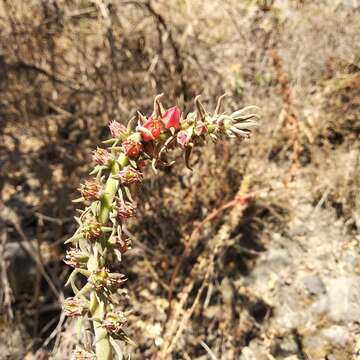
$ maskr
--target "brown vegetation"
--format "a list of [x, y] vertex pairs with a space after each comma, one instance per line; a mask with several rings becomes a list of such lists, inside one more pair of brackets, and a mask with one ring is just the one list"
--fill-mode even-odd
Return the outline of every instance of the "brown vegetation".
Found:
[[[70, 292], [63, 286], [70, 271], [63, 261], [65, 251], [63, 243], [75, 230], [73, 202], [80, 182], [90, 172], [90, 153], [107, 135], [107, 124], [114, 119], [125, 123], [137, 108], [149, 114], [154, 94], [164, 92], [169, 105], [177, 104], [188, 111], [194, 95], [200, 94], [210, 108], [225, 91], [227, 106], [232, 109], [251, 104], [262, 108], [261, 125], [251, 141], [211, 144], [192, 156], [193, 173], [180, 164], [164, 169], [155, 178], [149, 172], [139, 192], [139, 215], [128, 228], [134, 247], [125, 258], [120, 270], [129, 277], [119, 303], [126, 310], [131, 310], [128, 333], [137, 346], [124, 346], [125, 354], [131, 353], [133, 359], [323, 359], [349, 359], [360, 347], [351, 335], [360, 331], [355, 320], [360, 302], [360, 293], [355, 286], [359, 269], [360, 187], [360, 48], [359, 5], [357, 1], [251, 1], [146, 0], [142, 1], [66, 0], [11, 1], [1, 0], [0, 5], [0, 275], [0, 359], [68, 359], [76, 339], [76, 324], [64, 319], [60, 302]], [[333, 308], [318, 313], [306, 311], [324, 295], [318, 282], [311, 281], [311, 295], [297, 288], [300, 275], [321, 277]], [[345, 311], [333, 293], [333, 287], [355, 289], [351, 306]], [[304, 323], [294, 321], [303, 314], [309, 314]]]

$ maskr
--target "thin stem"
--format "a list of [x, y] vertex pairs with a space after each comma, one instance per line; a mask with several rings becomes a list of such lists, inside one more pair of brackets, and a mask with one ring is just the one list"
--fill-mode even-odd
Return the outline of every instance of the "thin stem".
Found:
[[119, 173], [121, 168], [122, 168], [128, 164], [128, 159], [122, 152], [119, 157], [117, 162], [114, 163], [111, 169], [111, 174], [108, 179], [106, 183], [100, 211], [99, 218], [100, 223], [105, 224], [107, 223], [111, 209], [113, 199], [118, 189], [119, 181], [113, 177]]
[[[112, 349], [107, 331], [102, 327], [100, 322], [95, 321], [93, 322], [94, 326], [95, 339], [96, 359], [99, 360], [112, 360], [113, 358], [112, 353]], [[93, 306], [94, 311], [91, 316], [94, 318], [102, 319], [104, 315], [105, 311], [105, 306], [104, 302], [98, 302], [95, 292], [93, 291], [90, 296], [91, 296], [91, 302]]]
[[[106, 225], [108, 221], [110, 213], [112, 209], [112, 203], [118, 189], [119, 181], [115, 178], [121, 169], [128, 164], [128, 158], [122, 153], [112, 167], [111, 172], [106, 183], [103, 197], [101, 202], [101, 206], [98, 219], [101, 224]], [[101, 323], [94, 321], [93, 323], [95, 336], [96, 360], [109, 360], [113, 359], [112, 352], [112, 348], [107, 331], [101, 325]], [[91, 308], [92, 317], [96, 319], [103, 319], [106, 307], [104, 300], [99, 303], [94, 290], [93, 290], [90, 296]]]

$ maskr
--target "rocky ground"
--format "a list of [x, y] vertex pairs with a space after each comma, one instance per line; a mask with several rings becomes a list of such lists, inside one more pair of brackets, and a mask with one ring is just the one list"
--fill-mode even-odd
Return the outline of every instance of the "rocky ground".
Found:
[[360, 284], [359, 270], [360, 272], [359, 235], [348, 234], [343, 219], [337, 217], [334, 210], [321, 208], [320, 203], [314, 207], [306, 189], [312, 186], [304, 181], [296, 181], [291, 192], [292, 217], [286, 229], [272, 234], [266, 251], [261, 254], [251, 274], [243, 281], [253, 292], [267, 304], [269, 313], [261, 320], [266, 323], [260, 337], [256, 339], [243, 349], [241, 360], [260, 359], [327, 359], [331, 360], [356, 359], [359, 348]]

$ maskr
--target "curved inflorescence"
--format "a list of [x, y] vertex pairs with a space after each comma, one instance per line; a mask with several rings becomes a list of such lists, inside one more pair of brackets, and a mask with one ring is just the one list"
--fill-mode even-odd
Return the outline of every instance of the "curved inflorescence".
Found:
[[[107, 149], [97, 148], [93, 155], [95, 167], [91, 174], [95, 177], [80, 186], [81, 198], [74, 201], [86, 204], [76, 219], [79, 226], [74, 235], [65, 242], [73, 246], [66, 252], [65, 263], [74, 268], [67, 283], [73, 289], [74, 297], [67, 298], [63, 305], [65, 314], [70, 317], [88, 318], [93, 324], [95, 350], [79, 346], [74, 353], [74, 359], [88, 359], [111, 360], [114, 353], [121, 354], [117, 340], [129, 341], [124, 329], [127, 322], [126, 315], [116, 310], [112, 296], [123, 287], [126, 280], [125, 275], [111, 271], [110, 265], [114, 258], [121, 262], [123, 256], [131, 247], [131, 242], [124, 231], [124, 224], [128, 218], [136, 215], [136, 205], [133, 199], [130, 188], [143, 180], [143, 167], [150, 161], [155, 173], [160, 166], [171, 165], [166, 160], [166, 153], [176, 148], [183, 149], [186, 166], [190, 168], [190, 157], [193, 148], [202, 144], [208, 137], [215, 141], [223, 137], [236, 137], [245, 138], [250, 136], [251, 129], [257, 125], [256, 107], [250, 106], [234, 112], [229, 115], [220, 112], [222, 97], [220, 97], [213, 116], [206, 112], [198, 97], [194, 98], [196, 110], [184, 117], [177, 106], [165, 110], [160, 101], [161, 94], [154, 99], [154, 109], [152, 115], [148, 118], [138, 112], [136, 117], [130, 120], [127, 127], [116, 121], [109, 123], [111, 138], [106, 141]], [[84, 286], [78, 290], [75, 280], [80, 274], [86, 281]]]

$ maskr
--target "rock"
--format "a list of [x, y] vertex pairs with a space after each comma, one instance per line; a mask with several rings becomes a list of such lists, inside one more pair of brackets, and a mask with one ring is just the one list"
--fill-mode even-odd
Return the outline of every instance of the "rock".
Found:
[[327, 289], [329, 300], [329, 317], [336, 322], [343, 322], [345, 323], [357, 321], [360, 317], [360, 277], [356, 276], [344, 276], [333, 279], [330, 279], [327, 284]]
[[342, 326], [335, 325], [328, 328], [322, 330], [321, 333], [324, 337], [325, 338], [329, 339], [330, 342], [339, 347], [346, 348], [344, 347], [349, 347], [354, 341], [354, 335], [351, 334], [349, 330]]
[[310, 275], [303, 277], [302, 281], [304, 286], [308, 292], [312, 295], [320, 295], [326, 293], [326, 288], [323, 282], [319, 276], [317, 275]]

